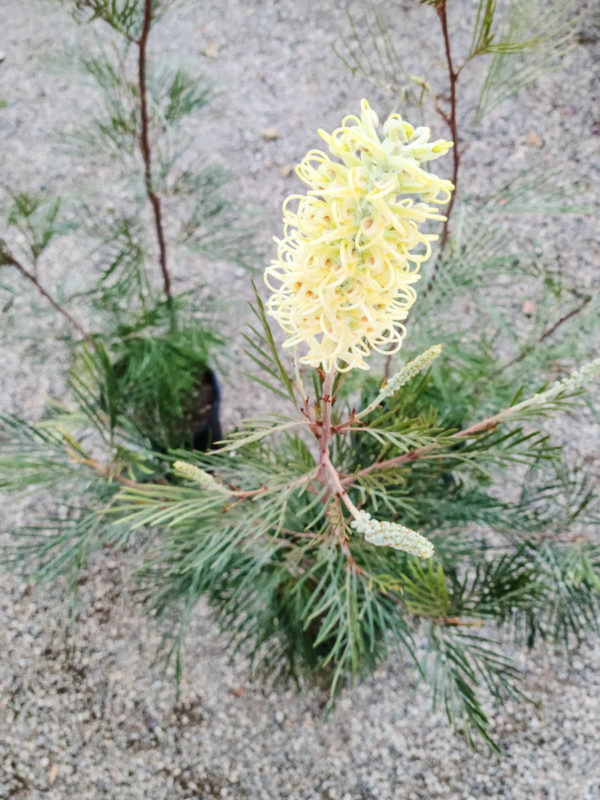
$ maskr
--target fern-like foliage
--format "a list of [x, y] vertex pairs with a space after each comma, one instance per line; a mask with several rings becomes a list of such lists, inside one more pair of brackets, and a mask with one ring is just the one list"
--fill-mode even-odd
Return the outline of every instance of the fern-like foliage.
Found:
[[536, 80], [542, 75], [557, 68], [562, 58], [570, 47], [577, 22], [577, 16], [571, 0], [556, 0], [550, 4], [532, 0], [517, 0], [510, 4], [507, 11], [498, 25], [498, 43], [489, 38], [491, 33], [482, 31], [483, 41], [478, 44], [484, 48], [475, 54], [493, 53], [492, 58], [481, 91], [475, 117], [476, 124], [491, 110]]
[[397, 106], [421, 106], [425, 94], [432, 89], [425, 80], [409, 73], [396, 44], [392, 33], [379, 8], [372, 4], [361, 18], [354, 17], [348, 10], [347, 15], [350, 33], [341, 37], [341, 44], [333, 46], [334, 51], [346, 68], [355, 76], [367, 81], [379, 90], [392, 95]]
[[[503, 652], [501, 640], [489, 626], [502, 626], [530, 645], [540, 636], [569, 646], [595, 627], [599, 587], [597, 546], [583, 537], [572, 543], [569, 532], [574, 525], [592, 532], [599, 510], [589, 483], [561, 465], [561, 452], [531, 423], [535, 418], [524, 408], [505, 424], [461, 440], [455, 429], [467, 423], [465, 407], [448, 402], [459, 393], [447, 387], [448, 377], [436, 382], [433, 369], [412, 381], [357, 427], [337, 436], [332, 457], [355, 505], [382, 519], [425, 530], [436, 544], [438, 556], [426, 566], [404, 553], [371, 545], [351, 530], [339, 501], [318, 483], [319, 463], [301, 417], [246, 421], [222, 448], [206, 455], [175, 452], [169, 458], [188, 461], [217, 483], [194, 483], [192, 472], [182, 484], [126, 486], [117, 498], [118, 525], [130, 530], [161, 529], [159, 544], [140, 574], [147, 605], [167, 627], [164, 649], [178, 663], [191, 611], [202, 595], [208, 598], [232, 644], [247, 655], [257, 672], [328, 683], [334, 700], [345, 685], [375, 670], [395, 648], [405, 652], [431, 686], [433, 702], [446, 710], [450, 722], [494, 746], [484, 706], [486, 690], [496, 698], [523, 697], [519, 671]], [[510, 502], [498, 498], [514, 462], [527, 474], [520, 496]], [[351, 413], [357, 392], [351, 383], [339, 387], [337, 419]], [[413, 640], [418, 630], [428, 637], [426, 657], [418, 656]], [[408, 441], [403, 435], [380, 438], [384, 420], [394, 430], [412, 431]], [[425, 454], [384, 469], [385, 462], [408, 452]], [[562, 409], [561, 395], [537, 410], [547, 414]], [[264, 370], [274, 375], [268, 355]], [[298, 379], [287, 377], [296, 392]], [[370, 398], [366, 387], [360, 405]]]

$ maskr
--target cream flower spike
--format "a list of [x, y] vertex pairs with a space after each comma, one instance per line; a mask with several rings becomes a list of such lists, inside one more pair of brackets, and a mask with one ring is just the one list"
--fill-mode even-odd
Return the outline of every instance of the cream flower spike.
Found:
[[308, 352], [299, 361], [328, 371], [370, 368], [365, 360], [372, 351], [391, 353], [400, 349], [405, 330], [402, 324], [417, 296], [413, 284], [419, 280], [420, 265], [430, 256], [435, 235], [423, 233], [418, 227], [427, 221], [446, 219], [427, 203], [444, 204], [451, 198], [452, 183], [422, 169], [421, 164], [444, 155], [453, 143], [441, 140], [429, 143], [429, 128], [414, 128], [395, 113], [383, 125], [383, 139], [377, 132], [378, 116], [363, 99], [360, 118], [348, 115], [334, 133], [319, 132], [334, 159], [320, 150], [311, 150], [295, 170], [309, 188], [306, 194], [289, 196], [283, 205], [284, 236], [278, 243], [277, 259], [265, 270], [265, 282], [272, 293], [266, 308], [288, 335], [283, 347], [307, 346]]

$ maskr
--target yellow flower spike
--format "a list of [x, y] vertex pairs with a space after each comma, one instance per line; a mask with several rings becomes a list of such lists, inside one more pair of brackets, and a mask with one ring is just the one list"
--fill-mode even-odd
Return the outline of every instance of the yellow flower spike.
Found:
[[442, 205], [450, 200], [453, 183], [423, 170], [421, 164], [444, 155], [453, 144], [442, 140], [429, 143], [429, 128], [414, 128], [395, 113], [383, 125], [383, 139], [377, 132], [378, 116], [363, 99], [360, 117], [347, 116], [332, 134], [319, 130], [333, 158], [321, 151], [312, 149], [295, 169], [300, 179], [309, 187], [305, 195], [293, 194], [283, 204], [284, 237], [278, 240], [277, 258], [265, 271], [265, 282], [272, 293], [266, 308], [288, 335], [284, 347], [307, 346], [308, 352], [299, 361], [326, 370], [369, 369], [366, 359], [372, 350], [391, 354], [401, 348], [405, 327], [401, 324], [418, 296], [412, 285], [419, 279], [420, 265], [429, 258], [435, 235], [424, 233], [418, 227], [429, 220], [445, 220], [431, 204]]

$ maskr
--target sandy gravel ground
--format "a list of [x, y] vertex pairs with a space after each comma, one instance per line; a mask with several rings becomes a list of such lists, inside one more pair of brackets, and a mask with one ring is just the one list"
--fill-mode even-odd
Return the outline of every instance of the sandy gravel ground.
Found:
[[[595, 800], [600, 794], [600, 646], [590, 642], [569, 664], [541, 646], [521, 661], [535, 706], [489, 708], [503, 753], [499, 759], [471, 750], [431, 709], [413, 669], [396, 660], [340, 703], [328, 719], [323, 716], [324, 697], [316, 690], [302, 696], [279, 688], [248, 685], [243, 660], [230, 663], [211, 617], [200, 607], [190, 632], [181, 702], [174, 702], [173, 688], [151, 664], [158, 639], [155, 629], [136, 610], [128, 577], [131, 558], [105, 552], [94, 559], [82, 588], [80, 629], [74, 645], [64, 638], [55, 591], [33, 589], [12, 576], [0, 575], [0, 799], [157, 800], [232, 798], [243, 800], [482, 800]], [[384, 113], [384, 98], [347, 74], [330, 49], [348, 29], [344, 3], [324, 0], [301, 4], [290, 0], [213, 0], [205, 3], [189, 2], [181, 15], [155, 34], [152, 47], [164, 58], [182, 59], [191, 70], [203, 70], [221, 89], [198, 131], [197, 150], [230, 165], [234, 184], [260, 217], [265, 246], [280, 226], [280, 202], [299, 187], [289, 168], [311, 147], [318, 146], [315, 128], [335, 126], [343, 114], [354, 112], [364, 93]], [[84, 36], [54, 4], [22, 0], [0, 0], [0, 139], [0, 181], [24, 188], [71, 193], [81, 181], [103, 176], [96, 164], [72, 166], [49, 134], [72, 127], [90, 99], [83, 88], [52, 66], [54, 59]], [[462, 181], [480, 192], [529, 165], [534, 169], [567, 165], [586, 202], [598, 201], [600, 112], [598, 95], [600, 22], [592, 1], [581, 6], [580, 34], [561, 71], [543, 79], [489, 116], [465, 155]], [[60, 345], [40, 357], [22, 340], [0, 349], [1, 410], [39, 417], [47, 395], [64, 396], [65, 358]], [[578, 270], [590, 286], [598, 284], [599, 245], [591, 218], [570, 218], [545, 226], [538, 220], [530, 235], [543, 247], [560, 246], [569, 269]], [[440, 75], [439, 36], [415, 53], [414, 40], [424, 41], [424, 17], [434, 23], [434, 13], [413, 3], [397, 2], [397, 47], [410, 54], [408, 69], [415, 74]], [[218, 295], [224, 284], [239, 309], [250, 291], [246, 273], [203, 264], [210, 292]], [[87, 264], [74, 248], [55, 254], [46, 276], [85, 282]], [[228, 421], [263, 401], [259, 393], [247, 402], [247, 387], [232, 378], [227, 390], [225, 415]], [[598, 434], [571, 419], [563, 430], [588, 457]], [[45, 338], [62, 333], [51, 317], [41, 317], [31, 332]], [[452, 2], [452, 18], [462, 28], [476, 2]], [[0, 526], [7, 532], [25, 510], [11, 505], [0, 512]], [[475, 85], [466, 74], [463, 89], [467, 106], [475, 100]], [[235, 327], [230, 349], [235, 357], [241, 350]], [[446, 135], [434, 119], [434, 135]]]

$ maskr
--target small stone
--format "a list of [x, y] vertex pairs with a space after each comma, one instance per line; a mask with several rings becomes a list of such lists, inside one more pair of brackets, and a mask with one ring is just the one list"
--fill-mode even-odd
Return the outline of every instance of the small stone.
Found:
[[543, 139], [537, 131], [532, 130], [527, 133], [525, 138], [527, 143], [528, 144], [540, 150], [544, 145]]
[[277, 131], [273, 128], [268, 128], [263, 131], [262, 136], [265, 141], [274, 141], [278, 139], [279, 135]]
[[213, 41], [206, 46], [202, 52], [206, 57], [214, 60], [218, 58], [220, 50], [219, 45]]
[[55, 781], [58, 774], [59, 769], [59, 765], [57, 763], [53, 763], [49, 771], [48, 777], [48, 781], [49, 785], [53, 785]]
[[524, 301], [522, 308], [524, 314], [529, 315], [533, 315], [535, 311], [535, 303], [532, 301], [526, 300], [528, 301]]
[[293, 166], [289, 164], [283, 164], [278, 169], [278, 173], [279, 177], [284, 178], [290, 177], [293, 173]]

